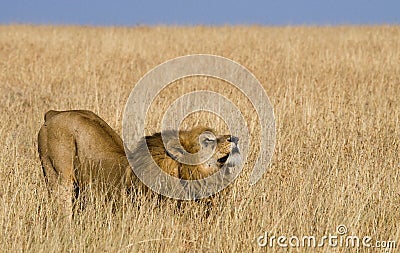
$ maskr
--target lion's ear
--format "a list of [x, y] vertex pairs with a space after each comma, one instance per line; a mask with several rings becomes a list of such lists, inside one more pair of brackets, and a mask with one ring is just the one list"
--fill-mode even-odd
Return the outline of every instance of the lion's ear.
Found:
[[173, 139], [171, 140], [169, 140], [166, 145], [166, 151], [167, 155], [174, 159], [174, 160], [182, 158], [184, 154], [184, 150], [179, 141], [180, 140]]

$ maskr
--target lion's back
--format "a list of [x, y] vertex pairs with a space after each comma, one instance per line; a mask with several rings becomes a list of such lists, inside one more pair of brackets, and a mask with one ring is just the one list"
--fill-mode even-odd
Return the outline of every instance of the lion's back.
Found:
[[[118, 134], [102, 119], [91, 111], [83, 110], [61, 111], [56, 111], [50, 110], [45, 115], [45, 122], [39, 133], [39, 142], [43, 139], [48, 142], [58, 138], [64, 140], [66, 136], [72, 138], [76, 145], [79, 153], [78, 156], [83, 156], [90, 157], [101, 156], [114, 153], [124, 155], [124, 150], [122, 140]], [[40, 138], [41, 132], [45, 132], [45, 138]]]

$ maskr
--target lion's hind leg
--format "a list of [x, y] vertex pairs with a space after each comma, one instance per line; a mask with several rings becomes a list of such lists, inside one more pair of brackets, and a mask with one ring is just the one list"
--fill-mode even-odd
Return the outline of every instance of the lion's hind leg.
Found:
[[75, 152], [75, 144], [72, 137], [61, 141], [57, 138], [48, 138], [50, 134], [45, 125], [39, 132], [39, 153], [43, 171], [50, 198], [55, 201], [59, 208], [63, 210], [63, 214], [67, 216], [69, 220], [72, 220], [74, 205], [74, 201], [77, 196], [78, 189], [75, 176], [74, 164]]

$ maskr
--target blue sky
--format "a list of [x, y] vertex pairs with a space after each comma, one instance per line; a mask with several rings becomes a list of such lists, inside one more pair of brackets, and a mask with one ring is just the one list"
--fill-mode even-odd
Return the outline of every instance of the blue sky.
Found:
[[159, 24], [174, 25], [224, 25], [249, 24], [272, 25], [329, 25], [352, 24], [400, 24], [400, 0], [276, 0], [251, 0], [247, 1], [221, 0], [167, 0], [163, 1], [145, 0], [118, 1], [92, 0], [3, 0], [0, 6], [0, 24], [19, 23], [42, 24], [69, 24], [92, 25], [122, 25], [126, 26], [139, 25], [155, 25]]

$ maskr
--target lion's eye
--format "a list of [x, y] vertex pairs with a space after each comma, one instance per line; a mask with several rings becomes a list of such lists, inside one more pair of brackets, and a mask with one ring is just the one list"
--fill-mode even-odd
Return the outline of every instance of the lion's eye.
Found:
[[206, 147], [210, 146], [214, 146], [215, 145], [216, 139], [209, 138], [205, 138], [202, 143], [202, 145]]
[[216, 141], [215, 139], [206, 138], [205, 141], [205, 142], [210, 143], [212, 143]]

